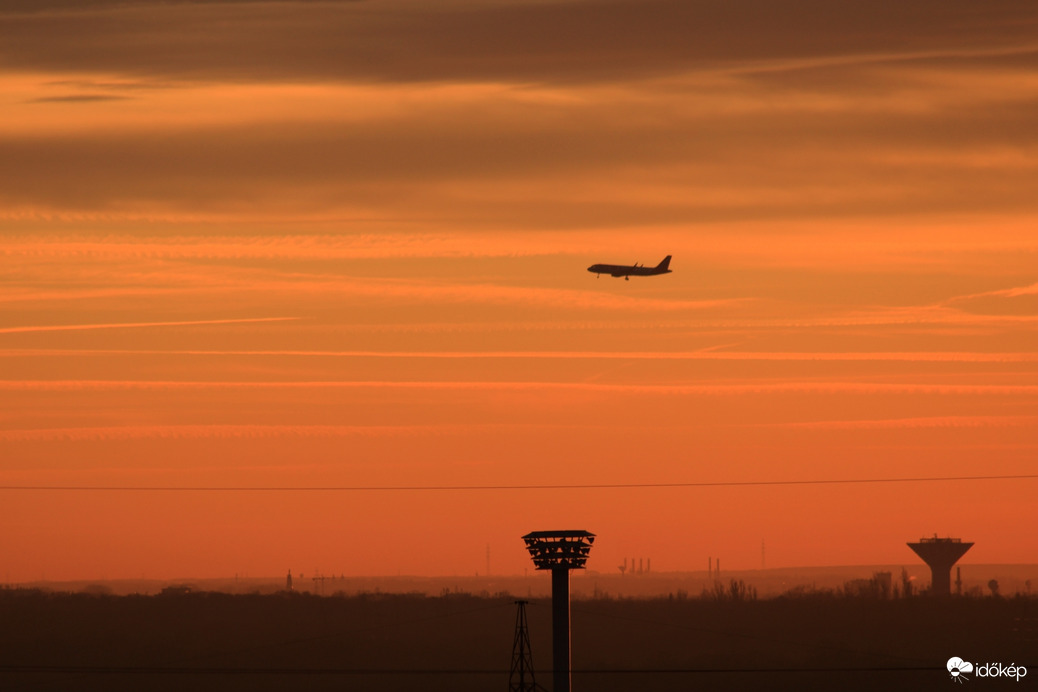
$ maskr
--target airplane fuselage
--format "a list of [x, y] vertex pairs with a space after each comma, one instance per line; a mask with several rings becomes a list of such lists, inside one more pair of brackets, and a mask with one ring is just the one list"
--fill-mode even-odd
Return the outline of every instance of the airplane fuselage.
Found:
[[673, 272], [669, 268], [669, 264], [671, 257], [669, 255], [655, 267], [649, 267], [638, 265], [627, 265], [595, 264], [588, 267], [588, 271], [597, 275], [606, 274], [616, 278], [623, 277], [627, 279], [631, 276], [650, 276], [663, 274]]

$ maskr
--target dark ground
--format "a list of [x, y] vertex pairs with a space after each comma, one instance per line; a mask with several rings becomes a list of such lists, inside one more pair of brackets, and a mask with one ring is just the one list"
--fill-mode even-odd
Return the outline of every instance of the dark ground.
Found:
[[[301, 594], [255, 595], [196, 593], [173, 596], [104, 596], [0, 589], [0, 690], [296, 690], [507, 690], [516, 610], [512, 597], [369, 595], [330, 598]], [[1038, 683], [1038, 598], [878, 599], [817, 595], [735, 602], [699, 599], [577, 600], [572, 604], [574, 690], [930, 690], [954, 690], [944, 663], [954, 655], [969, 661], [1027, 665], [1030, 675], [1022, 680], [971, 678], [971, 689], [1034, 689]], [[528, 606], [533, 659], [541, 686], [551, 687], [550, 602], [535, 598]]]

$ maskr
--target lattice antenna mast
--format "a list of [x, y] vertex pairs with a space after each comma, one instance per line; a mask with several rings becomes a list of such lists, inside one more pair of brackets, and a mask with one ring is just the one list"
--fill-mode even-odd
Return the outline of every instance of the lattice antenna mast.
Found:
[[509, 682], [509, 692], [533, 692], [544, 689], [536, 684], [532, 659], [532, 652], [528, 632], [527, 620], [525, 607], [528, 602], [524, 600], [516, 600], [517, 610], [515, 633]]

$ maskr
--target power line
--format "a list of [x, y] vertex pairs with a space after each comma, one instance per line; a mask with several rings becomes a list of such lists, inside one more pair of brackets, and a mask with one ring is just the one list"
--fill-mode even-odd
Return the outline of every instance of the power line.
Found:
[[397, 486], [126, 486], [50, 485], [0, 485], [0, 491], [94, 491], [117, 492], [366, 492], [421, 491], [493, 491], [516, 490], [577, 490], [681, 488], [746, 487], [832, 485], [939, 482], [1012, 480], [1037, 479], [1038, 474], [881, 478], [744, 481], [576, 484], [425, 485]]

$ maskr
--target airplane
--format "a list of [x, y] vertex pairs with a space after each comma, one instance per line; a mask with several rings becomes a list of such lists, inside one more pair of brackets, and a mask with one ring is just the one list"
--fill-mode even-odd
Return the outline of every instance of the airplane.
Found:
[[595, 264], [588, 267], [588, 271], [596, 274], [596, 277], [604, 273], [618, 278], [622, 276], [628, 281], [630, 276], [649, 276], [670, 273], [669, 264], [672, 256], [668, 255], [656, 267], [648, 267], [636, 264], [632, 266], [623, 265]]

